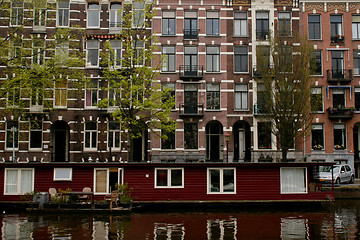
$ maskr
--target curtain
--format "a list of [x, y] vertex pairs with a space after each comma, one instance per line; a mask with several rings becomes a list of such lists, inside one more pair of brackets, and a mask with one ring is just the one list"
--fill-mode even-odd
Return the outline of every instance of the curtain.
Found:
[[16, 170], [7, 170], [6, 182], [6, 192], [7, 194], [12, 193], [17, 193], [17, 187], [18, 171]]
[[96, 170], [96, 179], [95, 192], [98, 193], [107, 193], [107, 170]]
[[281, 193], [306, 193], [306, 178], [305, 176], [306, 172], [305, 168], [281, 168]]
[[25, 193], [29, 193], [33, 191], [33, 183], [32, 179], [33, 171], [31, 170], [21, 170], [21, 188], [20, 193], [25, 194]]

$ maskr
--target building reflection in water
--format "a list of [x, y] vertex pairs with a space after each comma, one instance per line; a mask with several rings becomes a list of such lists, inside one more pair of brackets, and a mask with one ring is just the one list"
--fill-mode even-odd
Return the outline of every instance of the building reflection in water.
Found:
[[281, 221], [281, 239], [285, 240], [292, 239], [303, 239], [305, 240], [310, 239], [309, 236], [308, 225], [308, 221], [307, 219], [303, 219], [288, 217], [290, 218], [282, 218]]
[[185, 228], [183, 224], [177, 224], [159, 223], [155, 223], [154, 226], [154, 239], [159, 240], [184, 240], [185, 238]]
[[221, 240], [226, 239], [237, 239], [237, 222], [236, 218], [231, 218], [228, 220], [218, 220], [220, 219], [212, 220], [207, 220], [207, 239], [211, 240], [213, 239], [217, 239]]

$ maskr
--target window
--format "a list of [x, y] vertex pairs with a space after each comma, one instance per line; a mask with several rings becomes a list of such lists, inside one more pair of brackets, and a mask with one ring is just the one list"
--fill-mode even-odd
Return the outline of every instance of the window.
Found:
[[109, 178], [108, 180], [109, 169], [94, 169], [94, 193], [97, 194], [107, 194], [109, 191]]
[[246, 84], [235, 84], [235, 110], [248, 110], [248, 85]]
[[220, 70], [220, 51], [219, 47], [207, 47], [206, 50], [206, 71], [209, 72], [219, 72]]
[[184, 145], [185, 149], [197, 149], [198, 147], [198, 124], [193, 122], [185, 122], [184, 125]]
[[120, 89], [115, 86], [114, 85], [113, 87], [114, 83], [109, 83], [108, 96], [109, 103], [109, 107], [114, 107], [121, 106], [121, 93]]
[[144, 27], [145, 23], [145, 10], [146, 12], [145, 5], [145, 1], [133, 1], [132, 9], [133, 11], [133, 27], [139, 28]]
[[344, 77], [344, 52], [342, 51], [331, 51], [332, 70], [332, 77], [334, 78], [343, 79]]
[[254, 112], [257, 114], [261, 114], [268, 113], [269, 111], [267, 104], [266, 104], [268, 97], [265, 90], [265, 85], [263, 84], [258, 84], [257, 87], [257, 103], [255, 106]]
[[197, 47], [195, 46], [185, 46], [184, 49], [184, 60], [185, 70], [184, 74], [187, 75], [192, 76], [196, 76], [197, 74], [198, 60], [197, 51]]
[[353, 15], [352, 18], [352, 39], [356, 39], [359, 40], [360, 38], [360, 15]]
[[323, 110], [323, 100], [322, 87], [312, 87], [311, 90], [311, 96], [310, 94], [311, 102], [311, 111], [314, 112], [322, 112]]
[[292, 47], [290, 46], [278, 46], [278, 56], [280, 71], [285, 72], [292, 72], [292, 64], [288, 64], [293, 62], [292, 59]]
[[220, 109], [220, 84], [216, 83], [207, 83], [206, 86], [206, 108], [209, 109], [215, 110], [216, 109]]
[[56, 42], [57, 40], [55, 51], [55, 55], [60, 65], [65, 66], [67, 65], [67, 63], [69, 56], [69, 41], [62, 39], [57, 39]]
[[271, 123], [267, 122], [258, 122], [258, 148], [261, 149], [270, 149], [272, 148], [271, 133], [272, 132], [271, 127]]
[[356, 87], [354, 88], [355, 94], [355, 107], [356, 111], [360, 111], [360, 87]]
[[88, 3], [87, 10], [87, 27], [90, 28], [99, 28], [100, 26], [100, 7], [98, 3]]
[[45, 54], [44, 44], [45, 44], [43, 39], [33, 39], [33, 52], [32, 63], [35, 64], [43, 65], [44, 61], [44, 52]]
[[35, 1], [34, 16], [34, 21], [33, 23], [34, 27], [44, 27], [46, 24], [46, 2], [40, 1]]
[[161, 137], [162, 135], [161, 142], [161, 148], [164, 149], [175, 149], [175, 130], [170, 131], [167, 127], [168, 124], [164, 123], [163, 124], [161, 132]]
[[235, 168], [209, 168], [208, 171], [208, 194], [213, 193], [229, 194], [233, 194], [236, 193]]
[[86, 107], [96, 107], [98, 102], [98, 80], [90, 80], [90, 81], [86, 83]]
[[333, 107], [345, 107], [345, 90], [343, 89], [332, 89], [333, 99]]
[[184, 87], [184, 105], [183, 103], [184, 109], [184, 113], [186, 113], [197, 114], [199, 105], [198, 104], [198, 86], [195, 84], [185, 84]]
[[[175, 102], [175, 83], [162, 83], [162, 88], [163, 96], [162, 101], [164, 102], [172, 100]], [[175, 108], [175, 103], [174, 106], [173, 108]]]
[[12, 46], [11, 53], [10, 51], [11, 60], [15, 60], [15, 62], [19, 62], [21, 61], [22, 53], [22, 46], [23, 48], [22, 39], [19, 37], [17, 37], [11, 42]]
[[146, 44], [142, 41], [137, 40], [137, 41], [134, 42], [134, 55], [133, 64], [137, 66], [143, 66], [144, 64], [145, 59], [144, 52], [144, 44]]
[[334, 139], [334, 149], [346, 149], [346, 129], [345, 124], [334, 124], [334, 135], [333, 133]]
[[245, 46], [234, 46], [234, 71], [237, 72], [247, 72], [249, 71], [248, 62], [248, 48]]
[[110, 14], [109, 27], [112, 28], [117, 28], [121, 27], [122, 21], [122, 8], [120, 3], [111, 3], [110, 8]]
[[215, 11], [210, 11], [206, 12], [206, 35], [210, 35], [215, 36], [219, 35], [219, 12]]
[[6, 147], [7, 149], [11, 149], [15, 148], [16, 149], [18, 148], [19, 136], [19, 129], [18, 122], [16, 121], [8, 121], [6, 124]]
[[41, 149], [42, 147], [42, 121], [31, 121], [30, 124], [30, 133], [29, 131], [30, 137], [29, 135], [30, 143], [30, 149]]
[[120, 149], [121, 132], [120, 129], [120, 123], [115, 121], [109, 121], [108, 126], [108, 148], [113, 149]]
[[183, 188], [184, 186], [184, 170], [181, 168], [155, 168], [155, 187], [158, 188]]
[[98, 66], [99, 60], [99, 41], [97, 40], [87, 40], [87, 66], [96, 67]]
[[246, 37], [248, 34], [248, 27], [247, 16], [247, 12], [234, 12], [234, 36], [241, 37]]
[[291, 34], [291, 13], [289, 12], [279, 12], [278, 15], [278, 32], [279, 36], [290, 36]]
[[121, 67], [122, 51], [122, 45], [120, 40], [112, 40], [110, 41], [111, 49], [110, 56], [110, 60], [113, 65], [113, 66], [117, 67]]
[[19, 106], [20, 102], [20, 88], [16, 86], [15, 86], [11, 89], [10, 89], [8, 93], [7, 104], [8, 107], [15, 107]]
[[280, 169], [281, 193], [282, 194], [306, 193], [307, 193], [307, 169], [305, 168], [300, 168], [302, 167], [296, 168], [284, 167]]
[[44, 105], [43, 104], [44, 94], [44, 89], [42, 83], [34, 82], [33, 81], [31, 88], [31, 107], [40, 106]]
[[334, 43], [343, 43], [344, 39], [342, 25], [342, 15], [330, 15], [331, 38], [331, 42]]
[[84, 144], [86, 149], [96, 149], [97, 147], [97, 122], [95, 121], [87, 121], [89, 122], [85, 122], [85, 139]]
[[309, 39], [316, 40], [322, 39], [321, 38], [321, 25], [320, 20], [321, 22], [321, 16], [319, 15], [308, 15], [308, 23]]
[[184, 16], [184, 39], [196, 39], [198, 38], [198, 34], [197, 17], [197, 12], [193, 11], [185, 11]]
[[257, 69], [261, 70], [265, 69], [269, 69], [271, 68], [270, 63], [270, 47], [268, 46], [262, 46], [260, 45], [256, 47], [256, 53], [257, 59], [261, 59], [263, 61], [257, 61], [256, 66], [257, 64]]
[[174, 35], [176, 34], [175, 15], [175, 11], [163, 11], [162, 14], [162, 35]]
[[70, 5], [68, 0], [62, 0], [58, 1], [58, 12], [57, 21], [58, 26], [64, 27], [68, 27], [69, 25], [69, 20], [70, 12], [69, 14], [70, 9]]
[[268, 38], [269, 32], [269, 12], [266, 12], [262, 11], [260, 12], [256, 12], [256, 39], [259, 40], [265, 40]]
[[320, 150], [324, 149], [324, 135], [323, 124], [312, 124], [311, 126], [311, 130], [312, 148], [314, 150]]
[[67, 105], [67, 81], [65, 80], [55, 81], [55, 99], [54, 103], [55, 107], [66, 107]]
[[162, 49], [162, 54], [164, 58], [163, 57], [162, 70], [164, 72], [175, 72], [176, 64], [175, 50], [175, 46], [163, 46]]
[[322, 51], [320, 50], [315, 50], [312, 55], [311, 58], [311, 75], [322, 75]]
[[360, 50], [354, 50], [353, 55], [353, 60], [354, 68], [353, 72], [354, 70], [354, 75], [360, 75]]
[[23, 195], [26, 193], [30, 193], [35, 190], [34, 189], [34, 169], [28, 169], [6, 168], [5, 171], [5, 195]]
[[19, 26], [23, 24], [23, 13], [24, 1], [22, 0], [12, 0], [11, 7], [11, 25], [14, 26]]
[[53, 181], [72, 181], [72, 168], [54, 168], [54, 174]]

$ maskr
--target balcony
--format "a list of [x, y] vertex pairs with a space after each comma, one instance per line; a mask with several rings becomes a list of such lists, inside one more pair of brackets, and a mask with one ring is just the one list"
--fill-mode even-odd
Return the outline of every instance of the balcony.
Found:
[[259, 40], [264, 40], [264, 41], [268, 39], [269, 33], [269, 31], [267, 30], [264, 30], [260, 31], [256, 31], [256, 39]]
[[331, 39], [331, 43], [334, 44], [344, 44], [344, 36], [342, 35], [335, 35], [337, 36], [332, 36]]
[[196, 28], [195, 30], [191, 29], [192, 30], [188, 29], [184, 29], [184, 39], [187, 40], [198, 40], [198, 31]]
[[254, 115], [264, 115], [269, 113], [269, 111], [267, 111], [263, 105], [264, 104], [254, 104]]
[[353, 118], [354, 117], [354, 113], [355, 109], [353, 108], [345, 108], [341, 106], [337, 107], [331, 108], [329, 108], [327, 110], [329, 114], [329, 119], [336, 120], [348, 120]]
[[204, 115], [204, 104], [192, 103], [181, 103], [179, 106], [179, 113], [180, 117], [193, 117], [202, 118]]
[[185, 80], [199, 80], [203, 79], [204, 71], [203, 66], [201, 65], [182, 65], [179, 67], [180, 79]]
[[348, 84], [353, 80], [353, 76], [352, 69], [346, 69], [348, 70], [342, 69], [337, 69], [335, 70], [327, 70], [327, 79], [328, 83], [333, 84], [338, 84], [336, 83], [344, 84]]

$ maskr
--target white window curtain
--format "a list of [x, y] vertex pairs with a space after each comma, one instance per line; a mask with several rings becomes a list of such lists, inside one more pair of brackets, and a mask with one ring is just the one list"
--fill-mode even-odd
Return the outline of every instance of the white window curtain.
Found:
[[7, 170], [6, 175], [6, 194], [17, 193], [17, 189], [18, 181], [17, 183], [18, 177], [18, 171], [16, 170]]
[[21, 170], [21, 186], [20, 193], [23, 194], [32, 192], [33, 187], [32, 184], [33, 184], [32, 177], [32, 170]]
[[281, 193], [306, 193], [306, 169], [304, 168], [281, 168]]
[[96, 170], [96, 173], [95, 178], [96, 176], [95, 191], [97, 193], [107, 193], [107, 170]]

